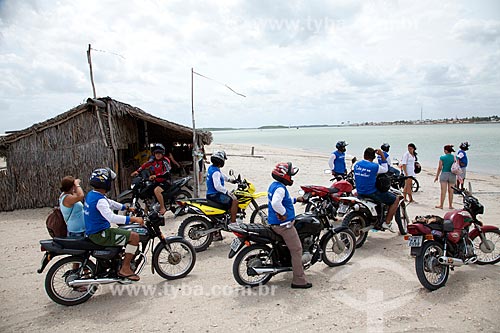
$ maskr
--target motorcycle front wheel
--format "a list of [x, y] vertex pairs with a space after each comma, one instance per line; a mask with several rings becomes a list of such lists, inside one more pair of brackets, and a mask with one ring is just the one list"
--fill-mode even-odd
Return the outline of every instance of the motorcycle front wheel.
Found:
[[405, 203], [403, 201], [397, 209], [394, 217], [401, 235], [406, 235], [408, 230], [408, 226], [411, 222], [408, 216]]
[[169, 250], [164, 244], [159, 243], [156, 247], [153, 254], [153, 265], [156, 272], [165, 279], [172, 280], [182, 278], [188, 275], [194, 267], [196, 260], [196, 253], [194, 248], [190, 243], [185, 240], [166, 240], [169, 246]]
[[352, 257], [355, 251], [356, 245], [356, 238], [353, 232], [348, 228], [344, 228], [334, 233], [328, 233], [322, 241], [322, 252], [323, 250], [322, 259], [328, 266], [333, 267], [343, 265], [349, 261]]
[[479, 235], [472, 239], [477, 259], [476, 263], [480, 265], [493, 264], [500, 262], [500, 230], [488, 230], [483, 232], [485, 238], [484, 242]]
[[210, 245], [213, 239], [213, 233], [209, 233], [204, 235], [198, 235], [199, 232], [202, 232], [212, 228], [212, 223], [206, 218], [202, 216], [198, 215], [193, 215], [188, 217], [183, 221], [179, 227], [178, 231], [178, 235], [186, 240], [191, 243], [197, 253], [206, 250]]
[[366, 227], [368, 223], [364, 215], [354, 211], [350, 211], [343, 219], [342, 226], [348, 227], [352, 231], [356, 238], [356, 248], [360, 248], [364, 243], [367, 239], [368, 233], [362, 230], [362, 229]]
[[59, 304], [67, 306], [77, 305], [85, 302], [92, 297], [97, 289], [96, 285], [89, 284], [88, 286], [74, 287], [69, 286], [68, 283], [74, 280], [86, 279], [90, 279], [94, 276], [96, 269], [95, 264], [88, 259], [84, 268], [80, 269], [83, 265], [85, 259], [80, 257], [71, 256], [60, 259], [52, 266], [47, 273], [45, 280], [45, 289], [50, 299]]
[[268, 204], [262, 204], [257, 207], [252, 213], [250, 219], [250, 223], [256, 223], [261, 224], [267, 226], [268, 224], [268, 214], [267, 216], [268, 210]]
[[431, 291], [436, 290], [444, 286], [449, 276], [449, 266], [440, 264], [437, 259], [444, 254], [443, 247], [440, 243], [433, 241], [428, 241], [423, 244], [420, 255], [415, 258], [415, 267], [418, 279], [425, 288]]
[[271, 255], [271, 249], [267, 246], [258, 244], [254, 244], [243, 248], [237, 255], [233, 263], [233, 275], [237, 283], [244, 286], [248, 286], [252, 287], [265, 284], [272, 278], [272, 274], [252, 274], [252, 268], [274, 268], [274, 264]]

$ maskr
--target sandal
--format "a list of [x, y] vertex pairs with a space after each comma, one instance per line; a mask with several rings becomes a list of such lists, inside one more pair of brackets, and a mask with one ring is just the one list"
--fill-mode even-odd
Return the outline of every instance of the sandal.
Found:
[[131, 281], [139, 281], [140, 279], [140, 278], [137, 274], [123, 275], [119, 273], [118, 272], [118, 277], [122, 278], [123, 279], [127, 279]]

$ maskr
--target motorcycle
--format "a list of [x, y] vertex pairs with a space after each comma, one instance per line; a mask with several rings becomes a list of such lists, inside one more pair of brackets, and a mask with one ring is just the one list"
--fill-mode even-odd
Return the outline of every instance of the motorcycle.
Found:
[[335, 182], [329, 187], [313, 185], [305, 185], [301, 186], [302, 191], [304, 192], [303, 197], [306, 203], [305, 212], [321, 211], [322, 214], [334, 221], [336, 221], [337, 211], [340, 201], [340, 197], [352, 196], [353, 187], [351, 183], [346, 180], [342, 180]]
[[[229, 231], [228, 226], [230, 222], [230, 211], [225, 209], [221, 204], [202, 198], [196, 198], [189, 200], [181, 200], [177, 202], [178, 207], [175, 213], [175, 217], [187, 214], [195, 214], [186, 218], [179, 227], [178, 231], [178, 235], [187, 239], [192, 243], [196, 251], [199, 252], [206, 250], [212, 242], [214, 233], [221, 231]], [[245, 179], [242, 180], [240, 175], [234, 177], [234, 171], [230, 170], [229, 175], [235, 178], [231, 181], [237, 184], [237, 189], [232, 192], [236, 197], [238, 201], [238, 209], [237, 218], [242, 221], [246, 216], [246, 209], [251, 205], [253, 209], [250, 219], [250, 223], [254, 223], [267, 224], [267, 203], [259, 205], [256, 200], [261, 197], [267, 197], [267, 192], [255, 192], [255, 186]]]
[[[401, 173], [398, 175], [389, 171], [392, 175], [392, 182], [391, 186], [398, 189], [403, 190], [403, 189], [405, 185], [405, 179], [409, 179], [408, 178], [412, 180], [412, 192], [418, 192], [419, 188], [420, 188], [418, 180], [415, 177], [411, 176], [405, 176]], [[399, 161], [396, 159], [392, 160], [396, 166], [399, 166]]]
[[[375, 201], [369, 198], [347, 197], [339, 197], [340, 203], [337, 212], [338, 216], [343, 217], [342, 225], [350, 228], [356, 236], [356, 247], [359, 248], [364, 244], [367, 238], [369, 230], [373, 229], [378, 230], [382, 230], [381, 226], [385, 221], [388, 212], [389, 206]], [[405, 235], [407, 232], [408, 224], [410, 224], [405, 202], [401, 191], [391, 186], [389, 191], [395, 195], [398, 202], [398, 207], [394, 217], [401, 235]]]
[[[36, 271], [41, 274], [51, 260], [58, 256], [65, 256], [53, 264], [45, 276], [45, 289], [50, 299], [59, 304], [69, 306], [77, 305], [85, 302], [93, 296], [100, 285], [116, 283], [121, 284], [129, 284], [133, 281], [118, 276], [124, 253], [124, 247], [103, 247], [92, 242], [87, 238], [55, 238], [47, 240], [40, 240], [41, 251], [45, 252], [42, 261], [41, 268]], [[164, 219], [155, 212], [150, 212], [144, 219], [144, 227], [137, 224], [126, 225], [119, 227], [138, 233], [140, 237], [139, 245], [136, 253], [131, 262], [132, 269], [137, 275], [141, 273], [147, 261], [147, 252], [151, 248], [152, 256], [152, 273], [157, 272], [162, 278], [170, 280], [182, 278], [190, 273], [196, 263], [196, 254], [191, 244], [180, 237], [176, 236], [165, 237], [160, 230], [160, 226], [164, 225]], [[160, 241], [153, 249], [155, 237]]]
[[[130, 189], [124, 191], [117, 196], [117, 201], [130, 207], [138, 208], [142, 208], [140, 200], [144, 202], [145, 211], [154, 211], [159, 212], [160, 206], [153, 191], [157, 185], [155, 182], [149, 179], [150, 172], [147, 170], [143, 170], [132, 180]], [[174, 213], [177, 207], [176, 202], [179, 200], [184, 200], [192, 197], [191, 193], [183, 188], [191, 190], [193, 189], [189, 182], [193, 177], [188, 176], [183, 178], [173, 181], [170, 187], [162, 193], [164, 201], [165, 207], [173, 213]]]
[[408, 240], [408, 245], [411, 249], [410, 253], [415, 259], [415, 267], [417, 276], [421, 284], [430, 291], [437, 290], [445, 285], [449, 276], [449, 271], [460, 266], [475, 263], [481, 265], [498, 263], [500, 259], [500, 231], [498, 227], [489, 225], [484, 225], [477, 216], [484, 213], [484, 206], [466, 190], [462, 190], [454, 187], [453, 189], [462, 195], [464, 208], [451, 211], [446, 213], [443, 218], [436, 216], [417, 217], [415, 222], [408, 227], [409, 235], [404, 238]]
[[[240, 285], [252, 287], [265, 284], [275, 275], [282, 272], [292, 271], [291, 256], [282, 237], [275, 233], [270, 226], [259, 224], [241, 224], [231, 224], [229, 228], [237, 237], [232, 241], [228, 258], [236, 257], [233, 263], [233, 276]], [[297, 230], [303, 249], [302, 262], [306, 270], [320, 260], [331, 267], [343, 265], [351, 259], [355, 251], [355, 235], [346, 227], [332, 227], [325, 215], [322, 219], [312, 212], [296, 215], [294, 226]], [[326, 233], [321, 234], [323, 229], [328, 229]]]

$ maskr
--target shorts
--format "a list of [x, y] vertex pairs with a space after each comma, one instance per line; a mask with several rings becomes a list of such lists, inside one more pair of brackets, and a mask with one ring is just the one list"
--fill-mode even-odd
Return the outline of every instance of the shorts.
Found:
[[163, 191], [167, 191], [169, 190], [171, 186], [169, 182], [164, 182], [160, 183], [155, 184], [163, 189]]
[[94, 243], [98, 245], [105, 246], [125, 246], [129, 242], [131, 231], [118, 228], [109, 228], [102, 231], [88, 236], [89, 239]]
[[229, 195], [219, 192], [217, 193], [207, 195], [207, 199], [218, 203], [222, 205], [227, 209], [229, 209], [230, 208], [232, 203], [232, 199]]
[[395, 194], [392, 193], [388, 191], [389, 192], [381, 192], [377, 191], [371, 194], [364, 194], [360, 196], [363, 197], [369, 198], [377, 202], [382, 203], [387, 205], [391, 205], [395, 202], [396, 198]]
[[462, 174], [461, 175], [462, 179], [465, 179], [466, 177], [466, 167], [462, 167], [461, 170], [462, 170]]
[[440, 182], [443, 183], [455, 184], [456, 182], [456, 175], [451, 172], [441, 172], [439, 179]]

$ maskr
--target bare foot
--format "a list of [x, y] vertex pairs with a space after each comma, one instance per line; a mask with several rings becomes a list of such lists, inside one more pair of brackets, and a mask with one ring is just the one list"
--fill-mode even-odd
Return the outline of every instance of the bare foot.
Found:
[[441, 206], [435, 206], [435, 208], [442, 209], [444, 208]]
[[418, 202], [414, 200], [410, 200], [409, 203], [418, 204]]
[[453, 206], [451, 206], [449, 207], [447, 208], [451, 210], [455, 209]]

